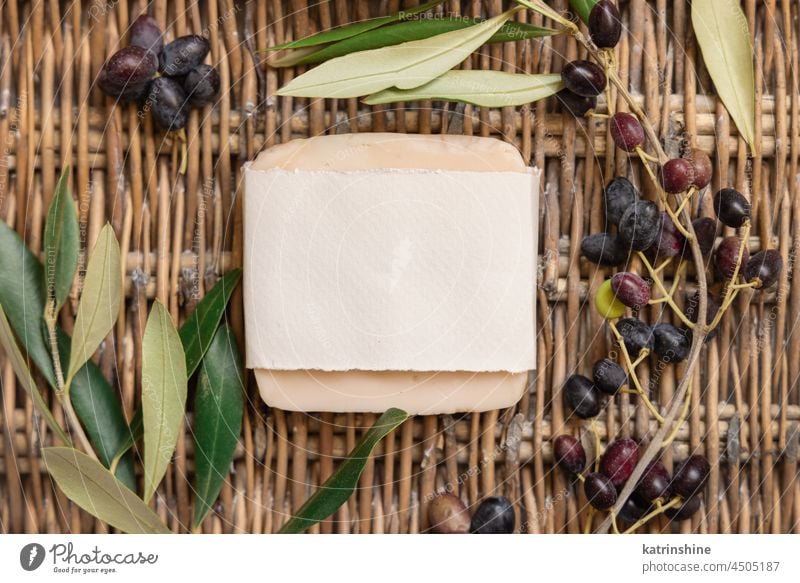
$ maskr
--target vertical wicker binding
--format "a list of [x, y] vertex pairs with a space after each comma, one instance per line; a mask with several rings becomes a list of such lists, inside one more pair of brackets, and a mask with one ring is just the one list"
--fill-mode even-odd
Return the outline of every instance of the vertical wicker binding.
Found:
[[[603, 120], [577, 121], [560, 113], [551, 99], [528, 107], [493, 110], [428, 103], [368, 108], [356, 101], [275, 98], [275, 91], [299, 71], [267, 69], [257, 50], [349, 21], [392, 12], [417, 2], [267, 1], [260, 2], [157, 0], [148, 7], [172, 37], [192, 33], [208, 35], [224, 89], [218, 104], [190, 116], [187, 173], [179, 176], [179, 144], [155, 131], [149, 117], [140, 120], [134, 107], [118, 107], [92, 84], [105, 59], [122, 44], [129, 24], [149, 3], [134, 0], [65, 2], [9, 0], [0, 4], [0, 215], [40, 252], [44, 218], [61, 166], [71, 165], [71, 187], [79, 204], [84, 247], [93, 243], [102, 225], [110, 220], [121, 242], [126, 272], [126, 304], [116, 329], [96, 359], [118, 386], [128, 416], [138, 399], [143, 321], [148, 302], [158, 296], [179, 322], [221, 273], [241, 263], [241, 167], [263, 147], [291, 139], [329, 133], [380, 131], [474, 134], [514, 142], [530, 162], [542, 168], [538, 365], [528, 393], [515, 408], [483, 414], [416, 418], [388, 438], [368, 465], [357, 492], [335, 516], [314, 529], [323, 532], [420, 532], [426, 529], [426, 503], [436, 489], [452, 488], [471, 504], [489, 494], [503, 494], [515, 500], [524, 533], [582, 531], [584, 499], [552, 465], [550, 436], [581, 427], [566, 416], [560, 395], [561, 382], [573, 371], [585, 371], [611, 347], [610, 336], [585, 301], [605, 273], [578, 258], [582, 235], [602, 228], [600, 187], [614, 175], [626, 174], [642, 185], [640, 169], [611, 148]], [[683, 142], [711, 153], [716, 163], [712, 189], [731, 184], [751, 196], [755, 209], [752, 249], [777, 247], [790, 267], [800, 242], [798, 44], [800, 8], [795, 0], [742, 0], [756, 48], [756, 151], [750, 155], [712, 89], [689, 24], [687, 1], [621, 0], [627, 31], [617, 51], [621, 70], [674, 155]], [[797, 480], [800, 340], [793, 332], [800, 313], [800, 290], [786, 269], [777, 292], [743, 294], [702, 356], [690, 417], [665, 457], [669, 466], [693, 452], [705, 453], [714, 464], [702, 512], [678, 527], [657, 520], [646, 528], [651, 532], [796, 532], [800, 527], [800, 484]], [[274, 532], [330, 472], [374, 415], [297, 414], [265, 408], [251, 379], [242, 437], [235, 464], [215, 509], [200, 529], [204, 532]], [[56, 490], [41, 465], [38, 435], [51, 442], [2, 355], [2, 411], [0, 418], [0, 532], [106, 532], [108, 527], [79, 510]], [[557, 37], [484, 48], [465, 65], [474, 68], [551, 73], [582, 52], [570, 38]], [[184, 532], [191, 517], [192, 439], [185, 429], [155, 507], [175, 532]], [[599, 431], [645, 439], [655, 430], [644, 409], [622, 394], [600, 419]], [[498, 14], [506, 2], [446, 1], [440, 10], [477, 16]], [[684, 369], [664, 369], [655, 399], [666, 404]], [[241, 295], [236, 294], [228, 315], [241, 340], [243, 329]], [[61, 319], [70, 328], [78, 286]], [[704, 215], [712, 215], [709, 195], [699, 199]], [[525, 11], [517, 17], [541, 24], [541, 17]], [[568, 0], [551, 0], [554, 7], [565, 8]]]

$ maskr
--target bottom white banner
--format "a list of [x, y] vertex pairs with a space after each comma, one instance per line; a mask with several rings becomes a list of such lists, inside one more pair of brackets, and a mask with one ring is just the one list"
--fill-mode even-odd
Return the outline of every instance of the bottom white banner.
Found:
[[766, 583], [800, 580], [800, 538], [796, 535], [604, 535], [511, 535], [493, 536], [377, 535], [282, 536], [278, 535], [178, 535], [161, 536], [125, 535], [0, 535], [0, 581], [94, 581], [123, 582], [162, 581], [164, 577], [196, 578], [203, 583], [216, 580], [231, 583], [238, 577], [266, 582], [279, 580], [339, 582], [370, 580], [379, 583], [401, 581], [501, 581], [511, 576], [537, 582], [552, 577], [569, 581], [588, 576], [593, 581], [672, 581], [679, 575], [682, 581], [728, 582], [758, 578]]

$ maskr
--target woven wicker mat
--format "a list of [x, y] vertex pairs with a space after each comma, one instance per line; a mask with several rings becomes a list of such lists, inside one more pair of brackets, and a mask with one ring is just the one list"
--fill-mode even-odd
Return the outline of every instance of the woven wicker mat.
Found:
[[[263, 147], [295, 138], [331, 133], [380, 131], [471, 134], [496, 137], [516, 144], [531, 163], [543, 168], [538, 372], [532, 376], [529, 393], [512, 409], [472, 415], [415, 418], [386, 440], [369, 463], [354, 497], [333, 517], [314, 528], [322, 532], [419, 532], [426, 528], [426, 502], [436, 489], [453, 488], [471, 504], [489, 494], [503, 494], [515, 501], [524, 532], [578, 532], [583, 528], [582, 499], [551, 463], [550, 435], [580, 428], [565, 417], [559, 390], [564, 377], [575, 371], [584, 372], [612, 346], [608, 333], [585, 303], [588, 292], [602, 281], [605, 273], [579, 259], [578, 244], [585, 233], [601, 229], [601, 184], [622, 173], [641, 184], [640, 170], [611, 149], [603, 120], [575, 122], [546, 100], [529, 107], [492, 110], [425, 103], [406, 108], [368, 108], [353, 100], [309, 100], [275, 97], [276, 89], [298, 72], [266, 68], [258, 49], [346, 22], [395, 11], [414, 2], [279, 1], [219, 2], [104, 0], [69, 2], [8, 0], [0, 4], [0, 214], [39, 252], [43, 218], [61, 167], [68, 164], [86, 243], [92, 244], [106, 220], [116, 229], [125, 257], [127, 307], [97, 361], [118, 386], [128, 416], [138, 398], [143, 319], [149, 300], [160, 298], [180, 322], [220, 274], [241, 263], [241, 167]], [[793, 0], [742, 1], [756, 48], [758, 149], [750, 156], [723, 107], [714, 96], [688, 21], [689, 3], [683, 0], [621, 0], [628, 31], [617, 51], [622, 73], [674, 155], [684, 142], [712, 153], [716, 165], [712, 189], [730, 185], [749, 193], [756, 206], [751, 251], [767, 245], [780, 249], [789, 265], [800, 242], [798, 179], [800, 112], [798, 105], [798, 44], [800, 5]], [[668, 466], [696, 451], [714, 461], [703, 510], [679, 527], [655, 520], [651, 532], [788, 532], [800, 528], [800, 483], [797, 479], [800, 340], [793, 330], [800, 313], [800, 286], [785, 273], [777, 292], [743, 296], [703, 353], [688, 420], [665, 455]], [[333, 469], [375, 416], [289, 413], [264, 407], [250, 378], [249, 399], [238, 455], [217, 506], [200, 529], [205, 532], [274, 532]], [[148, 8], [172, 37], [193, 32], [209, 36], [224, 92], [214, 112], [193, 112], [188, 127], [189, 159], [186, 175], [178, 175], [179, 146], [159, 133], [132, 108], [115, 107], [92, 82], [134, 18]], [[4, 356], [0, 356], [2, 403], [0, 453], [0, 532], [104, 532], [108, 529], [57, 493], [42, 466], [31, 406]], [[472, 68], [551, 73], [581, 53], [572, 39], [556, 38], [485, 47], [469, 61]], [[156, 507], [175, 532], [185, 531], [191, 517], [192, 440], [185, 429]], [[599, 420], [599, 433], [629, 435], [645, 441], [654, 430], [643, 408], [622, 394]], [[440, 9], [475, 16], [500, 13], [504, 2], [446, 1]], [[684, 369], [671, 367], [660, 372], [658, 402], [667, 403]], [[229, 317], [241, 339], [243, 325], [241, 296], [234, 296]], [[541, 24], [541, 17], [524, 11], [518, 16]], [[61, 318], [70, 326], [74, 301]], [[698, 202], [710, 216], [710, 196]], [[553, 7], [565, 8], [568, 0], [552, 0]]]

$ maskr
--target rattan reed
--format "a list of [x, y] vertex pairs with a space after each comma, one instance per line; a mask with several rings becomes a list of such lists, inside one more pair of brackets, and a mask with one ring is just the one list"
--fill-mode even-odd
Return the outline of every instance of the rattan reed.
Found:
[[[585, 300], [605, 274], [578, 258], [581, 236], [601, 228], [601, 185], [618, 173], [643, 184], [640, 168], [611, 148], [603, 120], [577, 121], [560, 113], [551, 99], [528, 107], [491, 110], [434, 103], [368, 108], [354, 100], [310, 100], [275, 97], [276, 89], [299, 71], [268, 69], [257, 50], [345, 22], [394, 11], [417, 2], [280, 1], [30, 1], [0, 2], [0, 214], [37, 253], [41, 247], [43, 218], [61, 167], [71, 165], [71, 186], [79, 204], [84, 246], [92, 244], [106, 220], [116, 229], [125, 256], [126, 304], [116, 329], [96, 357], [103, 370], [118, 386], [128, 416], [138, 399], [143, 321], [149, 301], [158, 296], [179, 322], [220, 274], [241, 263], [241, 169], [261, 148], [290, 139], [328, 133], [381, 131], [470, 134], [496, 137], [516, 144], [529, 162], [543, 168], [538, 315], [538, 371], [531, 377], [530, 390], [515, 408], [481, 414], [416, 418], [385, 440], [367, 467], [355, 496], [333, 517], [313, 529], [322, 532], [420, 532], [426, 529], [426, 503], [436, 489], [453, 488], [470, 504], [489, 494], [503, 494], [515, 500], [524, 533], [580, 532], [584, 526], [583, 498], [552, 465], [550, 435], [582, 428], [565, 414], [560, 395], [561, 382], [573, 371], [585, 371], [611, 347], [611, 338]], [[750, 155], [713, 91], [691, 31], [686, 0], [621, 0], [627, 31], [617, 51], [622, 73], [674, 155], [684, 144], [708, 150], [716, 161], [712, 189], [729, 184], [751, 195], [756, 210], [751, 250], [776, 245], [790, 266], [800, 244], [798, 43], [800, 7], [794, 0], [742, 1], [756, 49], [757, 100], [756, 151]], [[664, 456], [668, 466], [694, 452], [705, 453], [714, 463], [702, 512], [678, 527], [656, 520], [645, 529], [651, 532], [797, 532], [800, 528], [800, 483], [797, 479], [800, 357], [800, 337], [793, 331], [800, 315], [800, 284], [786, 269], [777, 292], [742, 294], [716, 337], [704, 348], [688, 420]], [[375, 416], [289, 413], [264, 407], [250, 378], [249, 401], [236, 460], [216, 508], [199, 530], [203, 532], [274, 532], [327, 475]], [[224, 89], [217, 107], [190, 114], [187, 174], [178, 175], [179, 144], [163, 137], [132, 107], [118, 107], [92, 84], [103, 62], [118, 46], [132, 20], [148, 7], [172, 37], [193, 32], [208, 35]], [[0, 532], [107, 532], [107, 527], [81, 511], [54, 488], [39, 458], [40, 439], [52, 441], [1, 355], [2, 399], [0, 454]], [[466, 67], [550, 73], [582, 53], [572, 39], [556, 38], [483, 48]], [[191, 516], [192, 440], [185, 428], [155, 507], [175, 532], [185, 532]], [[600, 419], [601, 432], [647, 439], [656, 429], [636, 400], [621, 394]], [[441, 9], [476, 16], [499, 13], [501, 1], [446, 1]], [[680, 367], [663, 369], [655, 399], [666, 404], [684, 370]], [[241, 294], [235, 295], [228, 316], [241, 339], [243, 320]], [[68, 329], [73, 319], [74, 300], [60, 316]], [[711, 215], [709, 195], [699, 200], [703, 213]], [[541, 23], [541, 17], [525, 11], [518, 17]], [[568, 0], [551, 0], [554, 7], [565, 8]]]

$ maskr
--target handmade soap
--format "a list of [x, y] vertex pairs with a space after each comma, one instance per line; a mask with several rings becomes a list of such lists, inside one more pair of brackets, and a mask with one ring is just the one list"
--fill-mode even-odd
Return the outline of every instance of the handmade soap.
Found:
[[398, 406], [413, 414], [483, 411], [513, 405], [525, 389], [529, 370], [535, 366], [534, 284], [538, 172], [527, 167], [517, 150], [499, 140], [473, 137], [390, 134], [348, 134], [293, 141], [264, 151], [245, 170], [245, 208], [244, 281], [247, 367], [254, 369], [262, 397], [269, 405], [294, 411], [375, 412]]

